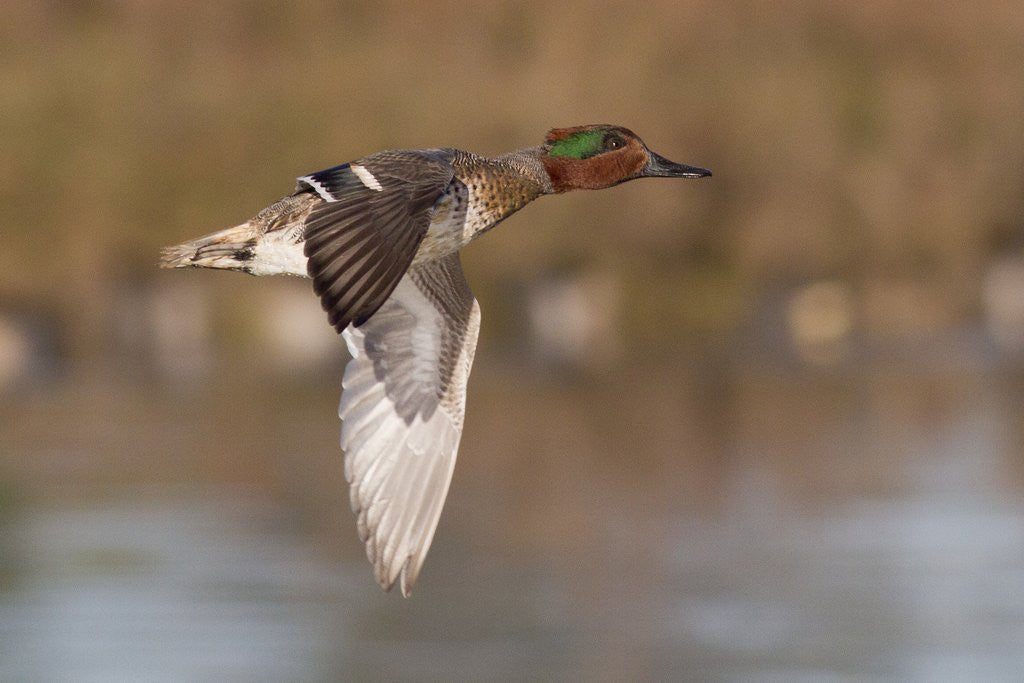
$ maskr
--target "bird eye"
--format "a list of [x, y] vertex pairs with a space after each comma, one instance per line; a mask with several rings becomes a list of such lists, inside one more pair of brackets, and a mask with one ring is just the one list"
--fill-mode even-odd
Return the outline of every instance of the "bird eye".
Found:
[[625, 146], [625, 142], [623, 138], [617, 135], [613, 134], [608, 136], [605, 140], [605, 145], [606, 149], [613, 150], [619, 149]]

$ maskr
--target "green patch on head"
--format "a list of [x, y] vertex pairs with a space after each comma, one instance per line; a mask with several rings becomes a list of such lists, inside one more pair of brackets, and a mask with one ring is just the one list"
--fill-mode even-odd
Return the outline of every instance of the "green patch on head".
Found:
[[582, 160], [590, 157], [602, 151], [605, 130], [587, 130], [577, 132], [563, 139], [552, 142], [548, 154], [552, 157], [568, 157]]

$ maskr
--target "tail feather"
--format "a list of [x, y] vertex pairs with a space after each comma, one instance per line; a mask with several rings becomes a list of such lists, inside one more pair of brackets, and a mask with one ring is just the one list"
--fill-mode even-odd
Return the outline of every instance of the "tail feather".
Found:
[[250, 272], [257, 239], [250, 221], [237, 226], [213, 233], [197, 239], [174, 246], [164, 248], [161, 253], [161, 267], [168, 268], [202, 267]]

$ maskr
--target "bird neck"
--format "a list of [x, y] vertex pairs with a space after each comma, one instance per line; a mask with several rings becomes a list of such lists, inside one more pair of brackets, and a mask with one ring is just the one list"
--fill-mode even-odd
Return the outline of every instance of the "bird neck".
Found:
[[521, 183], [531, 191], [532, 195], [531, 199], [541, 195], [554, 193], [555, 189], [543, 162], [544, 148], [540, 145], [507, 153], [494, 158], [492, 161], [511, 170], [519, 177]]

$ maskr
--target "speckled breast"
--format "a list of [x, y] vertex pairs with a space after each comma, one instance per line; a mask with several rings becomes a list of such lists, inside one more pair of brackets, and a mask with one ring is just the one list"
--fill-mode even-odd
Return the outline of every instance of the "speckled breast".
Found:
[[535, 185], [524, 183], [521, 175], [511, 168], [489, 166], [485, 162], [474, 166], [469, 173], [453, 179], [444, 194], [435, 206], [431, 223], [413, 263], [440, 258], [459, 250], [467, 244], [537, 197], [540, 193]]

